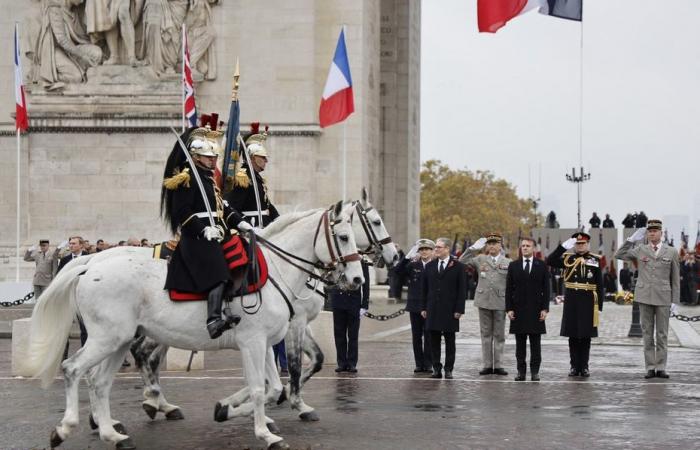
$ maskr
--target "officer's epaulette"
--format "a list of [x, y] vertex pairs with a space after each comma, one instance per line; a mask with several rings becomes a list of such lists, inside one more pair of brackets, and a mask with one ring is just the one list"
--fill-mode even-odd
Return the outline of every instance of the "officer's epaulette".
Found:
[[245, 168], [239, 168], [236, 172], [234, 179], [234, 186], [246, 188], [250, 186], [250, 179]]
[[174, 190], [178, 188], [183, 184], [187, 187], [191, 186], [190, 185], [190, 179], [189, 168], [185, 168], [184, 170], [175, 169], [172, 177], [164, 179], [163, 184], [164, 187], [169, 190]]
[[602, 255], [590, 253], [588, 255], [591, 257], [598, 259], [601, 259], [602, 257]]

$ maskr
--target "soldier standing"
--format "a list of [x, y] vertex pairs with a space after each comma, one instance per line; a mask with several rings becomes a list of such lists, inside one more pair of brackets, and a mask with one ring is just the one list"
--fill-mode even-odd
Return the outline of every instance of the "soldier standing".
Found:
[[49, 239], [43, 239], [39, 241], [39, 250], [34, 246], [30, 247], [26, 252], [23, 260], [29, 262], [34, 261], [36, 265], [36, 270], [33, 277], [34, 295], [35, 300], [39, 298], [42, 293], [51, 282], [59, 260], [58, 256], [60, 251], [60, 247], [56, 248], [54, 252], [49, 253]]
[[[474, 306], [478, 307], [482, 347], [482, 355], [483, 367], [479, 374], [484, 375], [494, 374], [499, 375], [508, 375], [503, 368], [502, 359], [505, 341], [505, 306], [506, 284], [508, 269], [511, 259], [501, 255], [502, 247], [502, 235], [493, 232], [485, 238], [481, 238], [468, 248], [460, 258], [460, 262], [472, 266], [479, 275], [474, 302]], [[477, 254], [477, 253], [486, 246], [486, 254]]]
[[[667, 338], [670, 314], [680, 299], [679, 254], [675, 249], [661, 242], [662, 232], [662, 222], [658, 220], [649, 220], [646, 229], [640, 228], [626, 240], [625, 244], [616, 252], [615, 258], [637, 262], [638, 270], [638, 277], [634, 293], [634, 301], [639, 304], [643, 337], [646, 372], [645, 379], [655, 378], [670, 378], [665, 369], [667, 360]], [[636, 245], [645, 239], [645, 235], [649, 241], [649, 245]]]
[[[590, 377], [589, 360], [591, 337], [598, 337], [599, 312], [603, 308], [604, 292], [603, 277], [600, 265], [600, 256], [589, 253], [590, 234], [582, 232], [577, 232], [569, 239], [557, 247], [553, 253], [548, 256], [546, 262], [549, 266], [562, 268], [565, 289], [564, 298], [564, 305], [560, 335], [569, 337], [570, 360], [571, 366], [569, 376], [577, 376]], [[564, 253], [573, 248], [575, 253]]]

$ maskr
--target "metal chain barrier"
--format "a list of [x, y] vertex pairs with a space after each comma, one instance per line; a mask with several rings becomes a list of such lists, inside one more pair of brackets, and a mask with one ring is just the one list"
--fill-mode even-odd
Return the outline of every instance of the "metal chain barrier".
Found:
[[687, 316], [679, 314], [672, 313], [670, 317], [676, 318], [678, 320], [685, 322], [700, 322], [700, 315], [698, 316]]
[[405, 309], [400, 309], [395, 312], [388, 315], [376, 315], [369, 312], [365, 312], [364, 316], [370, 319], [376, 320], [379, 321], [386, 321], [392, 319], [393, 319], [402, 315], [405, 313]]
[[21, 305], [28, 301], [34, 297], [34, 292], [30, 292], [21, 299], [19, 299], [12, 301], [0, 301], [0, 306], [5, 307], [9, 307]]

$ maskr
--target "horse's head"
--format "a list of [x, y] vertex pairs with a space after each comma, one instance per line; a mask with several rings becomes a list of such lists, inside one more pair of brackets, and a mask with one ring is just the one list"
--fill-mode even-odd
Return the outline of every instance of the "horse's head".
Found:
[[314, 249], [317, 257], [326, 267], [330, 268], [331, 281], [343, 289], [354, 290], [359, 288], [364, 282], [363, 270], [360, 263], [361, 257], [358, 252], [349, 214], [343, 211], [342, 200], [324, 211], [319, 223], [319, 227], [315, 241]]
[[399, 256], [397, 251], [379, 213], [372, 205], [369, 201], [367, 191], [363, 187], [361, 200], [353, 203], [351, 211], [353, 228], [358, 247], [362, 253], [369, 254], [377, 266], [381, 267], [384, 264], [391, 268], [398, 260]]

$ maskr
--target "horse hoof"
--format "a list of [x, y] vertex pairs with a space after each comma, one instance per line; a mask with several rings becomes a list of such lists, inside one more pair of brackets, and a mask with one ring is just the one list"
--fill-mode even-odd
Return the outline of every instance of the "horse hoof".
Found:
[[283, 440], [280, 441], [272, 444], [268, 446], [268, 450], [275, 450], [290, 449], [290, 446]]
[[119, 450], [134, 450], [137, 448], [131, 439], [132, 438], [127, 438], [117, 443], [115, 447]]
[[319, 421], [320, 419], [318, 415], [315, 411], [311, 411], [309, 412], [301, 413], [299, 416], [302, 421], [308, 422]]
[[270, 432], [274, 434], [278, 434], [278, 436], [281, 432], [280, 428], [278, 427], [276, 423], [272, 422], [267, 424], [267, 427]]
[[282, 389], [282, 391], [277, 401], [277, 405], [281, 405], [283, 403], [288, 400], [286, 389]]
[[59, 435], [55, 429], [51, 432], [50, 439], [50, 446], [52, 449], [57, 447], [60, 446], [63, 441], [63, 440]]
[[175, 409], [165, 414], [166, 419], [169, 420], [183, 420], [185, 416], [181, 413], [180, 409]]
[[151, 418], [149, 419], [155, 419], [156, 415], [158, 411], [157, 408], [156, 408], [151, 405], [147, 403], [143, 403], [142, 406], [147, 415]]
[[214, 420], [217, 422], [223, 422], [227, 420], [228, 420], [228, 406], [224, 406], [219, 402], [217, 402], [215, 406], [214, 416]]
[[90, 413], [89, 416], [89, 425], [92, 431], [98, 429], [98, 425], [94, 420], [92, 413]]
[[119, 423], [115, 423], [113, 426], [113, 427], [117, 433], [125, 435], [128, 435], [126, 428], [123, 424]]

